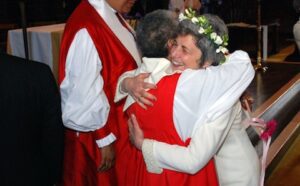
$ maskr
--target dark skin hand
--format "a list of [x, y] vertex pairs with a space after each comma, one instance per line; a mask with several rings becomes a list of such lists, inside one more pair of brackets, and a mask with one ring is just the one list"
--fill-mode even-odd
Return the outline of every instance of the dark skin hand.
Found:
[[108, 170], [114, 165], [115, 161], [115, 152], [114, 148], [112, 144], [110, 144], [101, 148], [99, 148], [99, 150], [102, 156], [102, 159], [100, 165], [99, 164], [98, 170], [99, 172], [103, 172]]

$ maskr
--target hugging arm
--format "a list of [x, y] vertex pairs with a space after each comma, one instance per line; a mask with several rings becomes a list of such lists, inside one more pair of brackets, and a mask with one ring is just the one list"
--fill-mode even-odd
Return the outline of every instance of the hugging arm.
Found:
[[[239, 51], [231, 55], [229, 59], [225, 64], [218, 67], [211, 67], [206, 70], [191, 71], [185, 71], [180, 78], [175, 95], [174, 104], [174, 121], [179, 126], [187, 125], [192, 122], [191, 131], [183, 131], [177, 128], [177, 131], [184, 140], [192, 136], [190, 146], [184, 147], [163, 143], [148, 139], [144, 140], [142, 147], [143, 154], [149, 172], [155, 172], [160, 173], [159, 168], [163, 168], [175, 170], [183, 172], [194, 173], [201, 169], [216, 152], [225, 135], [226, 135], [231, 123], [230, 115], [231, 115], [231, 108], [237, 101], [241, 95], [251, 82], [254, 76], [254, 71], [248, 55], [244, 52]], [[156, 167], [154, 171], [149, 170], [154, 167]]]
[[130, 71], [126, 72], [121, 75], [118, 81], [117, 87], [116, 94], [114, 101], [117, 102], [124, 98], [129, 94], [141, 107], [145, 109], [149, 106], [153, 106], [153, 101], [157, 98], [151, 94], [147, 92], [147, 89], [154, 89], [157, 85], [145, 82], [145, 79], [149, 77], [150, 73], [142, 73], [138, 74], [138, 73], [140, 69]]
[[194, 174], [204, 167], [210, 159], [214, 156], [224, 140], [232, 124], [234, 117], [231, 117], [235, 110], [230, 109], [218, 118], [215, 120], [201, 125], [197, 129], [191, 139], [191, 141], [188, 147], [173, 145], [148, 139], [145, 139], [142, 145], [142, 150], [145, 161], [149, 172], [158, 173], [162, 172], [162, 168], [164, 168], [187, 173]]
[[143, 134], [135, 118], [135, 116], [131, 116], [131, 119], [129, 123], [129, 127], [131, 135], [130, 137], [131, 141], [138, 149], [142, 150], [143, 155], [146, 165], [148, 172], [159, 174], [163, 172], [163, 168], [177, 171], [192, 174], [194, 174], [204, 167], [207, 163], [216, 153], [218, 149], [222, 143], [232, 123], [233, 117], [229, 117], [232, 115], [232, 109], [230, 109], [221, 116], [215, 120], [211, 122], [203, 124], [197, 129], [191, 139], [189, 146], [185, 147], [177, 145], [171, 145], [166, 143], [153, 140], [149, 139], [144, 139]]

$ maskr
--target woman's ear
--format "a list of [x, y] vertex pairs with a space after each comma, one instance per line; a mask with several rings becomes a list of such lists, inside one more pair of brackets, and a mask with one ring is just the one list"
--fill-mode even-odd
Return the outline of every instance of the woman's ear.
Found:
[[169, 50], [171, 49], [175, 42], [175, 39], [169, 39], [167, 42], [167, 46]]

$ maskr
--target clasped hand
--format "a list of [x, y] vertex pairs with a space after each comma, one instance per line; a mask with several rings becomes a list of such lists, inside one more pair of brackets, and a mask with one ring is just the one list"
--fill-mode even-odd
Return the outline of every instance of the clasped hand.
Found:
[[132, 114], [130, 117], [129, 121], [128, 119], [129, 133], [129, 137], [130, 141], [134, 146], [140, 150], [142, 149], [142, 145], [144, 140], [144, 135], [142, 129], [140, 128], [136, 118], [135, 115]]
[[109, 170], [114, 164], [115, 160], [115, 153], [114, 148], [112, 144], [110, 144], [101, 148], [99, 148], [102, 158], [101, 162], [98, 168], [98, 171], [101, 172]]
[[155, 99], [157, 98], [153, 95], [147, 92], [148, 89], [155, 89], [157, 85], [145, 82], [144, 81], [145, 79], [149, 77], [150, 74], [148, 73], [142, 73], [134, 77], [128, 77], [123, 80], [122, 85], [122, 90], [126, 92], [132, 96], [133, 98], [142, 108], [147, 109], [147, 106], [153, 106], [153, 101], [157, 100]]

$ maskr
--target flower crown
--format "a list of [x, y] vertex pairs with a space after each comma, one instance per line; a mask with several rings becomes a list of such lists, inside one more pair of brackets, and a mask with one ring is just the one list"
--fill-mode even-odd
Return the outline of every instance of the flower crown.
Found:
[[196, 12], [190, 8], [186, 9], [184, 14], [182, 13], [179, 14], [179, 21], [182, 21], [186, 19], [190, 20], [193, 24], [195, 24], [200, 27], [198, 31], [199, 33], [204, 35], [210, 40], [217, 46], [216, 53], [220, 53], [220, 52], [227, 56], [228, 52], [228, 49], [225, 47], [229, 44], [228, 43], [229, 38], [227, 34], [222, 36], [217, 35], [214, 31], [211, 24], [210, 24], [205, 16], [196, 16]]

